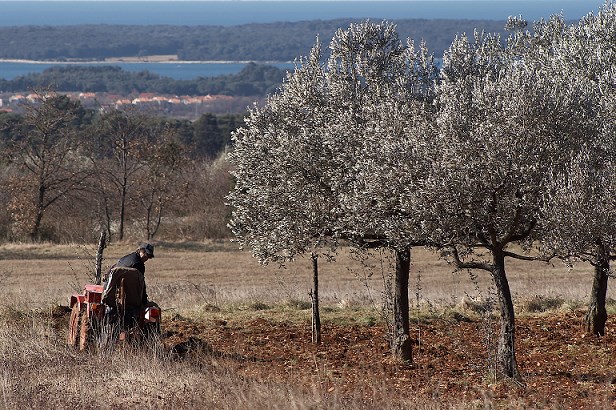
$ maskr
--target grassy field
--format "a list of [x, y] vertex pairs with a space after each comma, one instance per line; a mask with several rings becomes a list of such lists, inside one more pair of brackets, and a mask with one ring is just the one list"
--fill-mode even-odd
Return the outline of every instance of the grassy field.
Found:
[[[222, 305], [260, 302], [267, 303], [295, 300], [309, 301], [309, 292], [313, 284], [310, 259], [300, 259], [282, 268], [276, 265], [261, 266], [248, 252], [239, 252], [234, 244], [227, 242], [205, 243], [157, 243], [155, 258], [146, 263], [146, 280], [150, 297], [166, 309], [181, 311], [201, 304]], [[67, 297], [90, 280], [94, 270], [95, 245], [12, 244], [0, 246], [0, 285], [3, 289], [0, 299], [7, 303], [17, 302], [32, 307], [41, 307], [57, 304], [66, 304]], [[427, 303], [440, 307], [458, 304], [463, 298], [488, 297], [492, 291], [490, 275], [480, 271], [474, 281], [467, 272], [455, 272], [452, 266], [430, 251], [418, 247], [413, 252], [410, 284], [411, 304]], [[380, 302], [384, 279], [391, 270], [391, 260], [377, 255], [366, 264], [359, 262], [344, 248], [333, 262], [321, 261], [319, 265], [320, 275], [320, 297], [324, 305], [362, 305]], [[592, 271], [589, 265], [583, 264], [570, 269], [560, 262], [547, 263], [508, 260], [507, 271], [514, 298], [519, 301], [536, 296], [558, 297], [573, 301], [585, 301], [592, 283]], [[115, 244], [105, 249], [103, 266], [107, 268], [123, 255], [135, 250], [132, 244]]]
[[[405, 408], [428, 409], [508, 408], [609, 408], [614, 402], [616, 373], [611, 344], [616, 338], [609, 321], [605, 339], [585, 340], [580, 323], [592, 279], [590, 266], [582, 265], [569, 270], [565, 265], [509, 261], [507, 268], [518, 314], [520, 367], [529, 383], [523, 388], [491, 379], [491, 360], [498, 319], [493, 313], [487, 316], [469, 310], [469, 303], [489, 299], [493, 294], [489, 277], [481, 271], [475, 280], [466, 272], [453, 272], [453, 267], [426, 249], [414, 249], [410, 291], [415, 364], [411, 367], [391, 362], [386, 341], [386, 327], [378, 312], [390, 261], [377, 255], [365, 266], [343, 250], [334, 262], [320, 262], [320, 290], [324, 339], [322, 348], [310, 343], [310, 311], [311, 265], [309, 259], [299, 260], [282, 269], [276, 266], [261, 266], [247, 253], [226, 242], [192, 243], [163, 243], [156, 243], [156, 258], [147, 262], [146, 279], [150, 296], [163, 308], [163, 341], [146, 349], [121, 348], [111, 351], [79, 352], [66, 347], [67, 298], [91, 279], [95, 249], [93, 245], [8, 244], [0, 246], [0, 404], [5, 408], [207, 408], [226, 409]], [[133, 244], [114, 244], [105, 250], [105, 268], [133, 249]], [[189, 343], [191, 356], [179, 356], [175, 347]]]

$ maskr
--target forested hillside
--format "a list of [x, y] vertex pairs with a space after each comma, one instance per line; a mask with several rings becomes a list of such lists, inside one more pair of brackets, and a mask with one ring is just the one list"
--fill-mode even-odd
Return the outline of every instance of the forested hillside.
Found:
[[0, 241], [31, 240], [67, 241], [84, 239], [102, 230], [120, 240], [126, 237], [152, 238], [156, 235], [174, 236], [178, 238], [227, 236], [224, 199], [231, 183], [227, 165], [220, 157], [220, 153], [229, 145], [231, 132], [243, 124], [243, 114], [220, 115], [204, 114], [194, 121], [161, 117], [139, 109], [88, 109], [78, 101], [60, 93], [33, 94], [32, 99], [23, 103], [23, 114], [0, 111], [0, 199], [5, 206], [0, 212]]
[[[331, 39], [337, 28], [344, 27], [357, 20], [345, 19], [323, 21], [285, 22], [266, 24], [253, 24], [234, 26], [180, 26], [158, 25], [137, 26], [119, 25], [32, 26], [0, 27], [0, 59], [60, 60], [69, 59], [86, 59], [95, 60], [115, 57], [157, 55], [176, 55], [181, 60], [222, 61], [292, 61], [299, 56], [307, 55], [317, 36], [324, 41]], [[418, 20], [394, 20], [401, 38], [412, 38], [417, 41], [424, 40], [436, 57], [440, 57], [457, 33], [472, 33], [475, 28], [489, 32], [502, 32], [505, 21], [469, 20]]]

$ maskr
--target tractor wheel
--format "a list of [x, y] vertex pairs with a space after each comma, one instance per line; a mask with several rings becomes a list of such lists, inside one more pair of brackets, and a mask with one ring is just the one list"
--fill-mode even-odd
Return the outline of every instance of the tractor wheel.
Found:
[[91, 319], [87, 315], [83, 313], [81, 321], [80, 333], [79, 342], [79, 349], [82, 351], [87, 349], [90, 343], [92, 338], [92, 334]]
[[83, 313], [78, 303], [75, 303], [72, 308], [70, 317], [67, 338], [67, 344], [71, 347], [76, 347], [79, 333], [80, 331], [80, 322], [82, 314]]

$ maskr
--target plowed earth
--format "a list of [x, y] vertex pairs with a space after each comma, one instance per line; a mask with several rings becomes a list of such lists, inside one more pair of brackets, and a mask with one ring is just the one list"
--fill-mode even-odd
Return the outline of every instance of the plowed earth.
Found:
[[177, 316], [166, 320], [163, 329], [163, 343], [180, 357], [208, 357], [215, 363], [222, 363], [244, 377], [291, 384], [310, 390], [318, 390], [342, 398], [358, 398], [369, 407], [377, 405], [375, 397], [389, 397], [394, 404], [399, 399], [426, 403], [434, 401], [457, 408], [470, 404], [481, 407], [489, 403], [497, 407], [540, 408], [590, 409], [613, 408], [616, 404], [616, 362], [615, 357], [616, 333], [610, 328], [602, 338], [585, 335], [582, 329], [583, 312], [551, 313], [538, 316], [521, 316], [516, 319], [516, 353], [523, 384], [493, 379], [495, 346], [498, 330], [498, 319], [473, 319], [458, 314], [411, 324], [411, 336], [414, 341], [412, 366], [393, 360], [389, 351], [385, 326], [343, 325], [322, 324], [322, 343], [318, 346], [311, 342], [310, 323], [300, 324], [257, 317], [241, 322], [218, 320], [198, 322]]

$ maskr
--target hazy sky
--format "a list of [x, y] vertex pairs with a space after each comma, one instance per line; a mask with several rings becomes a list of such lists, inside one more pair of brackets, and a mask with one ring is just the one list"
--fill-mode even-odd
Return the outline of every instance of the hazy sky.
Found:
[[[129, 0], [127, 1], [148, 1], [177, 2], [190, 1], [194, 2], [221, 1], [280, 1], [286, 2], [303, 1], [323, 1], [328, 2], [333, 0]], [[530, 2], [534, 0], [386, 0], [387, 1], [414, 2], [412, 1], [430, 1], [434, 2], [441, 1], [474, 1], [497, 2]], [[46, 2], [69, 1], [90, 1], [94, 2], [107, 1], [114, 1], [123, 2], [127, 0], [1, 0], [0, 2], [7, 1], [13, 2], [18, 1], [41, 1]], [[533, 2], [545, 3], [561, 3], [561, 0], [535, 0]], [[581, 2], [583, 1], [591, 5], [594, 4], [603, 4], [603, 1], [591, 0], [578, 0]], [[374, 2], [377, 0], [334, 0], [332, 1], [369, 1]]]
[[[286, 21], [313, 20], [328, 18], [355, 18], [374, 17], [394, 19], [399, 18], [480, 19], [505, 19], [510, 15], [521, 15], [530, 21], [535, 21], [561, 12], [566, 19], [576, 20], [590, 12], [597, 12], [605, 0], [390, 0], [386, 1], [368, 0], [159, 0], [0, 0], [0, 26], [49, 24], [53, 25], [78, 24], [214, 24], [227, 25], [270, 22], [281, 19]], [[140, 3], [153, 5], [139, 11]], [[237, 8], [237, 13], [230, 11], [228, 7]], [[324, 6], [312, 6], [317, 1]]]

